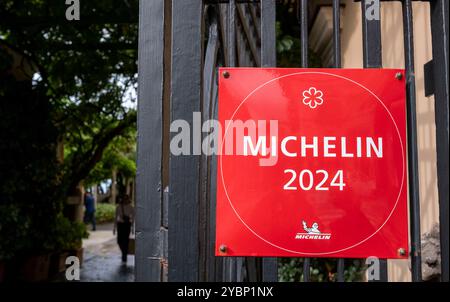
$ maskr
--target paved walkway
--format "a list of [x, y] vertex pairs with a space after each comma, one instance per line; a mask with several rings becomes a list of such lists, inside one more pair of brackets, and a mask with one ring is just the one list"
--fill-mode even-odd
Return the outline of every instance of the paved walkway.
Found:
[[129, 255], [128, 260], [126, 264], [122, 264], [121, 259], [121, 254], [118, 246], [116, 242], [116, 237], [112, 234], [113, 224], [103, 224], [97, 226], [97, 231], [91, 232], [88, 239], [83, 240], [84, 258], [80, 276], [81, 282], [99, 282], [103, 281], [110, 282], [130, 282], [134, 281], [134, 255]]

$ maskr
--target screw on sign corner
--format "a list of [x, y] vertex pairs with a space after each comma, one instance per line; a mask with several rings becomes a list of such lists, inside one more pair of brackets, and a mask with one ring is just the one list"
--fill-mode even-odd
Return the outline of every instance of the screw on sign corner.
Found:
[[230, 77], [230, 73], [228, 71], [224, 71], [222, 74], [225, 79], [228, 79]]
[[406, 250], [403, 248], [399, 248], [398, 251], [399, 256], [406, 256]]
[[222, 253], [226, 253], [227, 251], [227, 246], [222, 244], [221, 246], [220, 244], [219, 251]]
[[395, 77], [397, 80], [401, 80], [403, 78], [403, 74], [401, 72], [397, 72], [395, 75]]

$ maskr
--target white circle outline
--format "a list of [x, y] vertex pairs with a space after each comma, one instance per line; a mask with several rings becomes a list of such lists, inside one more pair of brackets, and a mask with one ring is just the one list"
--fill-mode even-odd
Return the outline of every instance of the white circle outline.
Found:
[[230, 119], [231, 121], [245, 101], [257, 91], [268, 84], [277, 80], [287, 77], [304, 74], [320, 74], [327, 75], [343, 79], [353, 83], [359, 86], [374, 96], [388, 113], [396, 129], [400, 143], [402, 158], [402, 177], [401, 184], [397, 198], [393, 208], [388, 216], [381, 226], [372, 234], [354, 245], [341, 249], [335, 251], [315, 253], [309, 252], [301, 252], [288, 249], [274, 244], [261, 236], [246, 224], [233, 205], [227, 191], [224, 179], [222, 161], [224, 143], [230, 124], [226, 127], [222, 141], [220, 158], [220, 170], [222, 183], [226, 197], [232, 209], [244, 226], [260, 239], [270, 245], [281, 250], [291, 253], [303, 255], [326, 255], [338, 253], [355, 247], [363, 243], [368, 240], [380, 231], [388, 221], [390, 219], [396, 208], [404, 185], [405, 171], [405, 162], [403, 142], [396, 122], [389, 110], [379, 97], [366, 87], [363, 85], [351, 79], [338, 75], [325, 72], [298, 72], [281, 76], [270, 80], [262, 84], [256, 88], [246, 96], [233, 113]]

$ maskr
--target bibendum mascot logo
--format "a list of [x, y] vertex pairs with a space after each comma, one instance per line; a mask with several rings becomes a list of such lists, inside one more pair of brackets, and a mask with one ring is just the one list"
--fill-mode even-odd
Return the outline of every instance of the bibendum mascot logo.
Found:
[[331, 237], [331, 233], [322, 233], [319, 229], [319, 225], [317, 222], [313, 222], [313, 224], [309, 228], [306, 221], [302, 220], [302, 222], [303, 230], [307, 233], [297, 233], [295, 237], [295, 239], [306, 240], [329, 240]]
[[318, 228], [318, 223], [316, 222], [315, 221], [310, 229], [309, 227], [308, 229], [307, 224], [303, 219], [302, 223], [303, 225], [303, 229], [309, 234], [319, 234], [321, 233], [319, 229]]

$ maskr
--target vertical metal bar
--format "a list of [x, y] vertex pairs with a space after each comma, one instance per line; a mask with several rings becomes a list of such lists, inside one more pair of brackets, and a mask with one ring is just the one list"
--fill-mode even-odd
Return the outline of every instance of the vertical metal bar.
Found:
[[[275, 31], [276, 15], [276, 5], [275, 0], [261, 0], [261, 16], [260, 20], [261, 24], [261, 63], [262, 67], [276, 67], [276, 35]], [[263, 258], [262, 267], [262, 281], [269, 282], [274, 282], [278, 280], [278, 258]]]
[[236, 65], [236, 26], [235, 21], [236, 23], [236, 5], [235, 0], [229, 0], [228, 9], [227, 36], [228, 60], [228, 66], [231, 67], [235, 67]]
[[[370, 1], [362, 0], [361, 2], [363, 35], [363, 62], [364, 68], [382, 68], [382, 52], [381, 37], [380, 14], [380, 0]], [[387, 259], [380, 259], [380, 281], [384, 282], [388, 282], [387, 269]]]
[[382, 67], [382, 53], [381, 40], [380, 17], [380, 0], [370, 1], [367, 6], [366, 0], [361, 0], [362, 12], [363, 46], [364, 68], [378, 68]]
[[[340, 31], [340, 0], [333, 0], [333, 32], [334, 66], [336, 68], [341, 68], [341, 54]], [[338, 258], [337, 261], [337, 282], [344, 282], [344, 276], [345, 262], [344, 258]]]
[[449, 75], [448, 71], [449, 65], [449, 4], [448, 0], [437, 0], [430, 2], [432, 42], [434, 68], [434, 86], [435, 108], [436, 136], [437, 162], [438, 187], [439, 203], [440, 244], [441, 254], [441, 281], [449, 282], [449, 191], [448, 187], [449, 181]]
[[380, 282], [388, 282], [388, 266], [387, 259], [380, 259]]
[[261, 16], [260, 20], [261, 43], [261, 67], [276, 67], [276, 34], [275, 30], [276, 24], [276, 0], [261, 0]]
[[[170, 155], [169, 172], [170, 193], [169, 214], [169, 281], [199, 281], [199, 188], [200, 174], [199, 176], [200, 155], [192, 155], [192, 150], [190, 155], [184, 155], [180, 156]], [[203, 4], [201, 0], [172, 0], [172, 60], [171, 83], [171, 121], [178, 120], [186, 120], [191, 126], [193, 123], [193, 112], [199, 112], [201, 108], [202, 52], [203, 39], [202, 30]], [[194, 151], [197, 146], [193, 145]]]
[[139, 67], [138, 136], [137, 161], [136, 200], [137, 213], [136, 220], [136, 281], [161, 281], [161, 263], [163, 240], [160, 233], [161, 225], [162, 184], [161, 165], [163, 132], [162, 134], [163, 122], [163, 92], [164, 70], [163, 64], [164, 44], [164, 0], [146, 1], [141, 0], [139, 6]]
[[[205, 210], [203, 214], [207, 219], [205, 227], [205, 231], [207, 235], [207, 242], [204, 247], [206, 256], [205, 265], [204, 279], [211, 282], [216, 281], [216, 264], [222, 263], [222, 257], [215, 257], [214, 253], [215, 249], [214, 245], [215, 241], [215, 189], [213, 196], [211, 193], [211, 185], [216, 182], [215, 174], [211, 174], [212, 157], [203, 154], [201, 167], [202, 189], [202, 195], [205, 205]], [[207, 121], [214, 117], [215, 90], [217, 73], [217, 58], [220, 45], [219, 40], [218, 23], [216, 15], [212, 14], [211, 19], [208, 25], [208, 40], [205, 52], [205, 58], [203, 70], [203, 95], [202, 120]], [[207, 134], [205, 132], [202, 136], [202, 141], [206, 138]]]
[[234, 281], [238, 282], [242, 282], [243, 280], [243, 275], [244, 259], [246, 258], [242, 257], [236, 257], [235, 262], [236, 265], [235, 270], [235, 279]]
[[[217, 174], [217, 155], [213, 155], [213, 156], [210, 160], [210, 204], [211, 202], [210, 211], [210, 215], [211, 219], [210, 228], [211, 237], [215, 239], [211, 241], [211, 250], [213, 255], [211, 255], [216, 258], [215, 261], [214, 267], [215, 272], [213, 276], [214, 280], [207, 280], [210, 281], [224, 281], [223, 277], [223, 272], [225, 260], [221, 257], [216, 257], [214, 255], [215, 250], [215, 246], [216, 214], [216, 206], [217, 184], [216, 178]], [[219, 74], [215, 71], [213, 82], [212, 91], [211, 118], [217, 120], [218, 120], [218, 87], [217, 83]], [[216, 64], [218, 65], [222, 64], [220, 58]]]
[[306, 0], [298, 0], [300, 1], [299, 6], [300, 29], [301, 51], [301, 65], [304, 69], [308, 67], [308, 1]]
[[[209, 271], [210, 258], [212, 250], [210, 248], [209, 224], [210, 220], [209, 213], [209, 177], [208, 173], [209, 169], [209, 157], [202, 152], [200, 152], [199, 169], [199, 198], [198, 205], [199, 209], [198, 214], [198, 220], [199, 268], [198, 267], [199, 272], [198, 281], [202, 282], [207, 280]], [[210, 119], [209, 113], [210, 107], [209, 98], [211, 91], [210, 83], [211, 79], [211, 73], [207, 73], [207, 70], [212, 66], [206, 66], [211, 64], [210, 57], [207, 57], [210, 46], [211, 36], [211, 28], [208, 23], [208, 12], [206, 8], [202, 15], [202, 26], [205, 30], [203, 39], [207, 41], [206, 49], [204, 53], [202, 68], [201, 87], [198, 88], [202, 90], [202, 97], [200, 107], [200, 119], [201, 123]], [[206, 136], [203, 132], [200, 135], [200, 140], [196, 143], [201, 144]], [[191, 143], [196, 144], [194, 137]]]
[[412, 281], [417, 282], [422, 281], [421, 262], [421, 242], [420, 219], [420, 206], [419, 183], [418, 158], [417, 139], [417, 128], [416, 105], [414, 54], [413, 25], [412, 8], [411, 0], [404, 0], [402, 3], [403, 21], [404, 37], [404, 50], [406, 74], [405, 73], [407, 101], [407, 108], [408, 160], [409, 192], [410, 212], [410, 227], [411, 249], [411, 259]]
[[[227, 45], [226, 45], [228, 57], [227, 59], [229, 67], [236, 67], [236, 0], [229, 0], [228, 6], [227, 21]], [[237, 280], [239, 274], [237, 270], [238, 270], [241, 259], [238, 257], [228, 257], [225, 262], [225, 267], [224, 269], [226, 277], [225, 281], [235, 282], [241, 280]]]
[[[300, 26], [301, 53], [301, 67], [306, 68], [308, 67], [308, 0], [299, 0], [299, 10], [298, 15]], [[304, 258], [303, 267], [304, 282], [310, 282], [310, 258]]]
[[304, 258], [303, 267], [303, 281], [305, 282], [309, 282], [310, 280], [310, 269], [311, 265], [310, 258]]
[[337, 261], [337, 282], [344, 282], [345, 280], [344, 275], [345, 263], [345, 259], [343, 258], [339, 258]]
[[[257, 282], [261, 280], [258, 273], [257, 261], [261, 259], [260, 258], [252, 257], [246, 257], [245, 261], [246, 273], [246, 281], [251, 282]], [[263, 262], [265, 259], [267, 258], [263, 258]]]
[[341, 68], [341, 53], [340, 32], [340, 0], [333, 0], [333, 37], [334, 59], [334, 67], [337, 68]]

